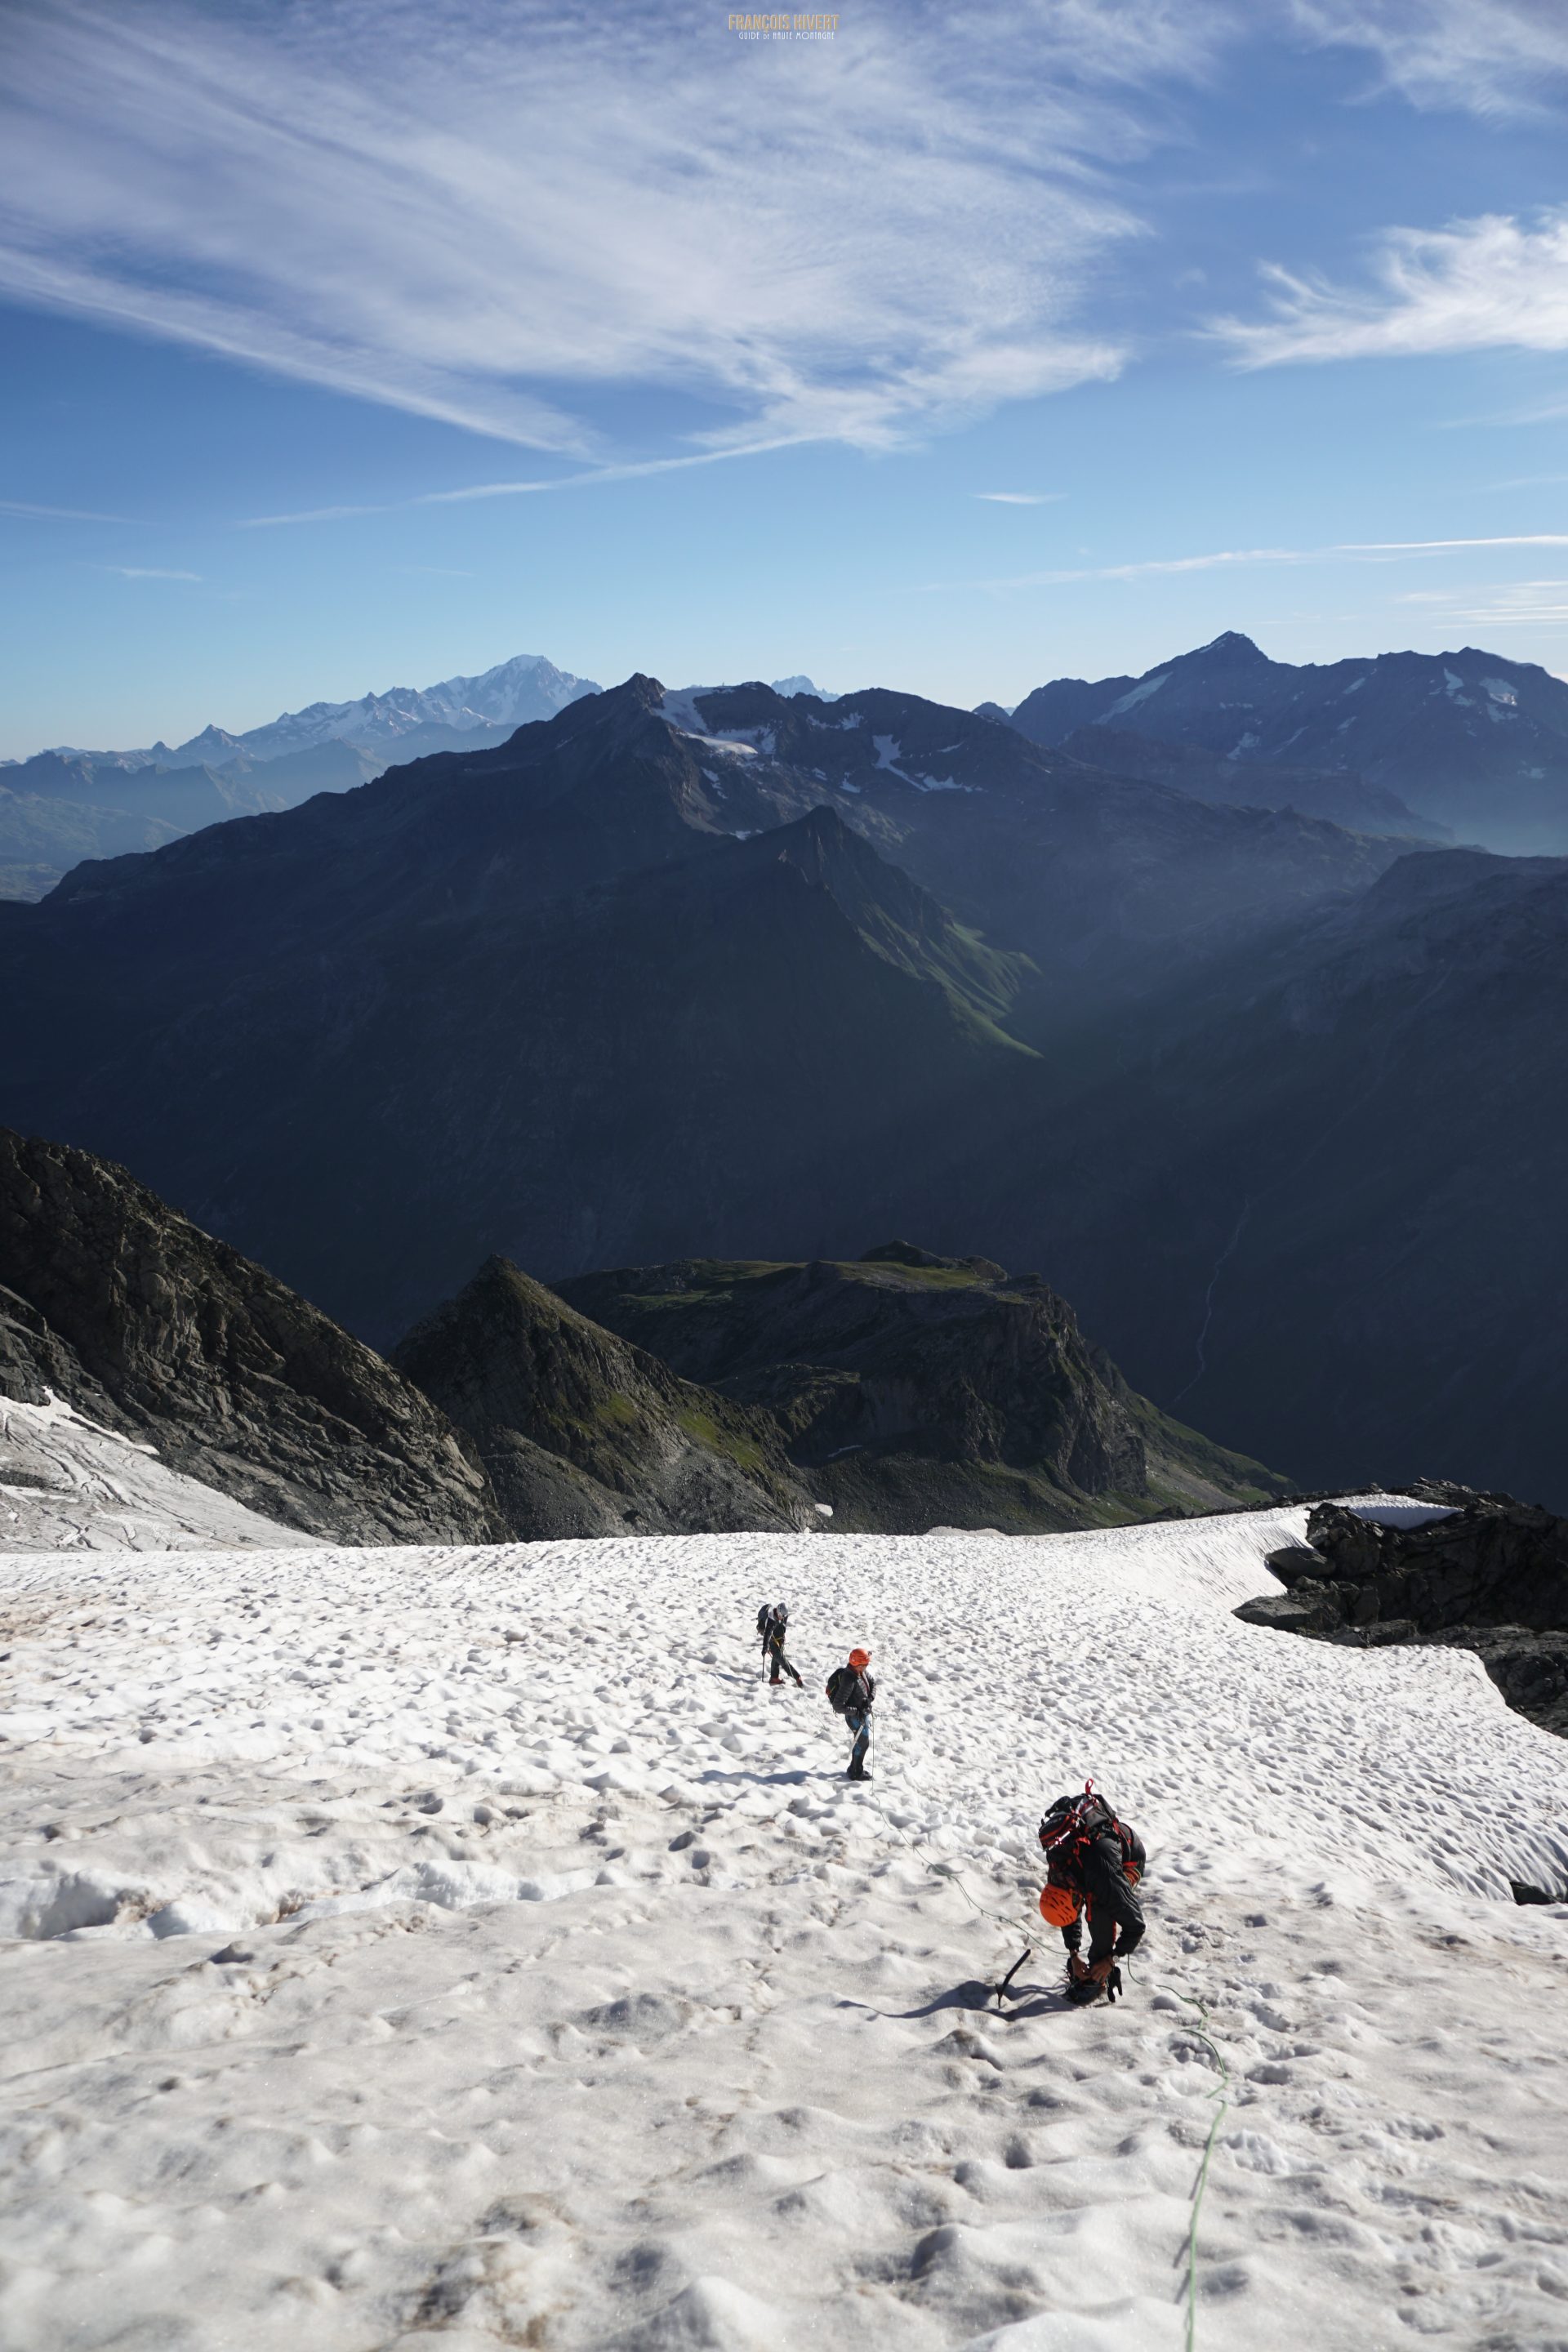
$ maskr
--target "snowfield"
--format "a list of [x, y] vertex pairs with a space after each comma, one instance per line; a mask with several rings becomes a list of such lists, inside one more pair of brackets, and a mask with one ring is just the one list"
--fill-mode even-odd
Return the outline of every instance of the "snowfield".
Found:
[[[1035, 2352], [1366, 2352], [1425, 2343], [1525, 2352], [1568, 2347], [1568, 1910], [1515, 1906], [1510, 1880], [1568, 1889], [1568, 1748], [1511, 1713], [1465, 1652], [1342, 1650], [1237, 1623], [1234, 1603], [1270, 1586], [1263, 1556], [1305, 1527], [1299, 1508], [1055, 1538], [689, 1538], [475, 1549], [29, 1553], [0, 1559], [0, 2340], [9, 2352], [424, 2351], [784, 2352], [826, 2345]], [[1042, 1804], [1090, 1774], [1147, 1839], [1150, 1933], [1121, 2006], [1076, 2011], [1059, 1998], [1060, 1947], [1034, 1914]], [[880, 1688], [874, 1781], [854, 1787], [820, 1685], [854, 1639], [871, 1643]], [[805, 1692], [764, 1687], [751, 1629], [759, 1602], [788, 1599]], [[1010, 2017], [987, 1998], [1032, 1926], [1040, 1939]]]

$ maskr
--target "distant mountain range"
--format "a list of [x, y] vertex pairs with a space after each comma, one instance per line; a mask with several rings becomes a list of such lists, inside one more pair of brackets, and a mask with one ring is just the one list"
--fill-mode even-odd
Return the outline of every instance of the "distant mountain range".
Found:
[[758, 686], [680, 697], [641, 677], [517, 732], [505, 746], [415, 761], [355, 792], [215, 826], [151, 855], [78, 866], [43, 905], [0, 907], [0, 986], [28, 992], [38, 1015], [0, 1037], [0, 1102], [14, 1121], [116, 1157], [377, 1344], [384, 1344], [494, 1252], [550, 1276], [679, 1256], [724, 1255], [853, 1255], [867, 1229], [967, 1237], [947, 1164], [1027, 1100], [1055, 1100], [1059, 1040], [1139, 992], [1165, 992], [1217, 953], [1363, 891], [1403, 851], [1293, 814], [1214, 806], [1161, 786], [1113, 779], [968, 714], [878, 690], [826, 704]]
[[[550, 717], [574, 700], [600, 690], [593, 682], [563, 672], [541, 656], [518, 656], [478, 676], [453, 677], [424, 689], [397, 688], [340, 703], [319, 703], [237, 735], [213, 724], [172, 750], [165, 742], [133, 751], [95, 751], [59, 746], [22, 761], [0, 761], [0, 898], [39, 899], [77, 862], [146, 848], [238, 814], [280, 811], [322, 792], [350, 791], [398, 761], [489, 747], [503, 741], [519, 726]], [[805, 692], [830, 701], [804, 675], [774, 682], [779, 694]]]
[[[1340, 778], [1403, 801], [1430, 826], [1507, 854], [1568, 854], [1568, 683], [1542, 668], [1471, 647], [1431, 656], [1404, 652], [1303, 667], [1272, 661], [1247, 636], [1232, 632], [1139, 677], [1056, 680], [1036, 689], [1013, 709], [1009, 724], [1036, 742], [1051, 747], [1085, 743], [1084, 729], [1193, 748], [1225, 764], [1239, 786], [1250, 772], [1279, 769]], [[1310, 806], [1297, 785], [1295, 806]]]
[[397, 688], [336, 704], [320, 703], [237, 735], [213, 724], [174, 749], [162, 741], [132, 751], [94, 751], [61, 747], [22, 761], [0, 761], [0, 898], [39, 898], [82, 856], [111, 856], [242, 814], [282, 810], [323, 791], [349, 791], [381, 772], [393, 760], [496, 744], [521, 724], [546, 717], [597, 687], [558, 669], [542, 656], [519, 656], [478, 676], [449, 678], [426, 689]]
[[[600, 1324], [616, 1318], [574, 1286], [605, 1268], [702, 1261], [853, 1262], [868, 1234], [913, 1233], [935, 1252], [1040, 1268], [1147, 1397], [1319, 1486], [1421, 1469], [1564, 1501], [1568, 1375], [1558, 1339], [1568, 1255], [1555, 1203], [1568, 1187], [1568, 860], [1511, 858], [1350, 828], [1296, 806], [1233, 803], [1241, 761], [1075, 719], [1058, 748], [993, 719], [877, 689], [826, 699], [756, 686], [674, 692], [637, 677], [488, 746], [418, 759], [357, 790], [224, 823], [148, 853], [78, 866], [44, 904], [0, 906], [0, 991], [26, 1014], [0, 1029], [0, 1117], [115, 1159], [373, 1344], [386, 1348], [496, 1256], [561, 1286]], [[1390, 788], [1321, 770], [1318, 782], [1372, 796]], [[1293, 771], [1277, 761], [1245, 770], [1273, 793]]]
[[385, 761], [433, 727], [466, 737], [484, 729], [511, 729], [553, 713], [580, 696], [600, 690], [592, 682], [562, 671], [542, 656], [514, 656], [477, 676], [451, 677], [424, 689], [398, 688], [338, 703], [320, 702], [237, 735], [213, 723], [173, 749], [161, 740], [143, 750], [110, 752], [57, 747], [59, 757], [127, 768], [220, 765], [240, 753], [263, 763], [333, 741], [343, 741]]

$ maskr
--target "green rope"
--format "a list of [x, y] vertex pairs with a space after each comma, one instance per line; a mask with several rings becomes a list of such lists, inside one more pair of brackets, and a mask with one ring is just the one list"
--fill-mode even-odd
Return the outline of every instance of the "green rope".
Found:
[[[1187, 2249], [1186, 2313], [1184, 2352], [1194, 2352], [1196, 2336], [1197, 2250], [1199, 2220], [1209, 2171], [1211, 2158], [1219, 2126], [1228, 2110], [1229, 2071], [1221, 2051], [1205, 2030], [1193, 2029], [1194, 2038], [1202, 2042], [1213, 2054], [1220, 2073], [1220, 2080], [1210, 2095], [1218, 2100], [1204, 2148], [1194, 2195]], [[1201, 2000], [1177, 1991], [1175, 1997], [1199, 2011], [1205, 2029], [1209, 2024], [1209, 2012]]]
[[[1188, 2234], [1184, 2352], [1196, 2352], [1197, 2237], [1216, 2133], [1229, 2108], [1230, 2073], [1222, 2051], [1206, 2030], [1210, 2022], [1207, 2006], [1198, 1998], [1176, 1991], [1176, 1998], [1198, 2011], [1202, 2025], [1188, 2032], [1211, 2053], [1221, 2075], [1211, 2095], [1217, 2102], [1205, 2143], [1195, 2184]], [[886, 1826], [922, 1860], [931, 1874], [950, 1881], [979, 1916], [993, 1919], [1012, 1933], [1024, 1932], [1026, 1947], [1044, 1956], [1046, 1948], [1034, 1933], [975, 1900], [956, 1868], [937, 1859], [891, 1821], [874, 1790], [872, 1800]]]
[[[1193, 2037], [1210, 2051], [1219, 2070], [1220, 2080], [1210, 2095], [1218, 2100], [1204, 2147], [1194, 2190], [1188, 2236], [1184, 2352], [1194, 2352], [1196, 2340], [1197, 2236], [1213, 2151], [1221, 2122], [1229, 2110], [1230, 2074], [1222, 2052], [1206, 2030], [1210, 2014], [1202, 2000], [1176, 1990], [1175, 1997], [1199, 2012], [1203, 2026], [1192, 2030]], [[1027, 1948], [1047, 1958], [1047, 1949], [1033, 1930], [981, 1904], [971, 1895], [959, 1872], [952, 1865], [939, 1860], [890, 1820], [873, 1788], [872, 1800], [886, 1826], [924, 1862], [930, 1873], [951, 1882], [978, 1916], [994, 1920], [1013, 1934], [1023, 1932]], [[875, 1717], [872, 1721], [872, 1754], [875, 1759]]]

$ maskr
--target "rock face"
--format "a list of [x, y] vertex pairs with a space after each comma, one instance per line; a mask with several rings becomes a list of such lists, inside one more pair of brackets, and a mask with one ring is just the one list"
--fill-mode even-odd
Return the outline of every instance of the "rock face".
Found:
[[1012, 1276], [990, 1259], [944, 1256], [897, 1241], [853, 1263], [692, 1260], [574, 1278], [557, 1286], [574, 1306], [723, 1396], [773, 1415], [793, 1459], [841, 1531], [921, 1532], [935, 1524], [1025, 1530], [1082, 1527], [1277, 1492], [1284, 1481], [1168, 1421], [1129, 1390], [1109, 1360], [1083, 1338], [1071, 1309], [1036, 1275]]
[[1568, 1737], [1568, 1520], [1507, 1496], [1422, 1481], [1412, 1491], [1445, 1507], [1445, 1515], [1419, 1528], [1380, 1525], [1337, 1503], [1320, 1505], [1308, 1518], [1308, 1546], [1288, 1547], [1271, 1555], [1268, 1564], [1289, 1591], [1245, 1603], [1236, 1613], [1246, 1622], [1356, 1646], [1427, 1642], [1476, 1651], [1510, 1705], [1547, 1728]]
[[152, 1443], [167, 1465], [287, 1526], [358, 1544], [485, 1542], [504, 1533], [482, 1469], [443, 1414], [385, 1362], [265, 1271], [195, 1227], [119, 1168], [83, 1152], [0, 1129], [0, 1397], [39, 1405], [52, 1393], [104, 1427]]
[[685, 1381], [651, 1356], [595, 1324], [500, 1256], [490, 1258], [461, 1293], [423, 1321], [394, 1351], [393, 1363], [474, 1438], [512, 1535], [519, 1538], [805, 1528], [816, 1523], [812, 1496], [792, 1469], [771, 1419]]

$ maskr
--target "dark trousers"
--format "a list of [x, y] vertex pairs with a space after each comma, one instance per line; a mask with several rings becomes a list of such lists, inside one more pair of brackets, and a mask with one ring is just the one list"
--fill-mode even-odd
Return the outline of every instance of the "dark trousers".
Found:
[[1109, 1907], [1102, 1903], [1097, 1906], [1090, 1900], [1086, 1906], [1089, 1931], [1089, 1961], [1091, 1966], [1110, 1955], [1116, 1946], [1118, 1923]]
[[766, 1638], [763, 1644], [763, 1654], [770, 1669], [769, 1681], [775, 1684], [782, 1680], [781, 1669], [797, 1684], [801, 1684], [802, 1678], [784, 1654], [782, 1636]]
[[848, 1772], [851, 1777], [862, 1777], [870, 1738], [871, 1717], [869, 1709], [850, 1708], [845, 1711], [844, 1720], [852, 1736], [853, 1745]]

